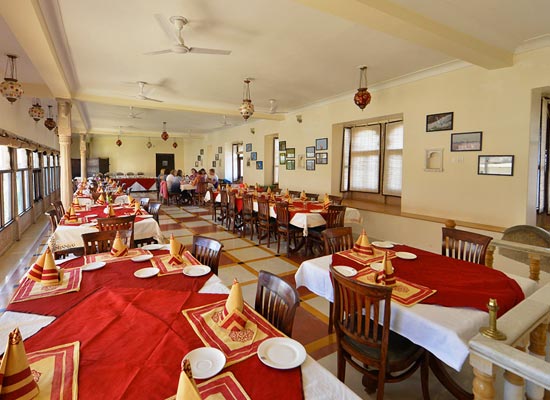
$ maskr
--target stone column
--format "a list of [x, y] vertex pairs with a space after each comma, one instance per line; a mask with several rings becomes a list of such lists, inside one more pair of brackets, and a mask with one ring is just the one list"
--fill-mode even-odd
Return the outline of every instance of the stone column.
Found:
[[57, 121], [59, 137], [60, 149], [60, 198], [63, 204], [67, 207], [72, 203], [72, 185], [71, 162], [71, 137], [72, 133], [71, 124], [71, 101], [64, 99], [57, 99], [58, 111], [58, 121]]
[[80, 156], [81, 174], [82, 181], [86, 181], [87, 175], [87, 161], [86, 140], [86, 134], [80, 134]]

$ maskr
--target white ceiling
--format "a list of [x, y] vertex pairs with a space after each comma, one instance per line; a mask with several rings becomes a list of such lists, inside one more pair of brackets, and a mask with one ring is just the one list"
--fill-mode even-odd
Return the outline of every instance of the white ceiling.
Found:
[[[39, 0], [38, 20], [42, 14], [46, 22], [41, 31], [45, 37], [50, 38], [69, 92], [78, 103], [78, 116], [84, 123], [74, 123], [93, 134], [118, 133], [118, 126], [130, 126], [123, 130], [146, 136], [162, 130], [162, 122], [166, 120], [170, 134], [208, 133], [223, 128], [223, 115], [234, 126], [244, 122], [238, 114], [244, 78], [252, 76], [251, 97], [259, 118], [281, 118], [280, 114], [269, 115], [269, 99], [277, 99], [278, 111], [289, 111], [326, 99], [354, 91], [358, 85], [358, 65], [368, 64], [369, 86], [455, 60], [457, 54], [408, 35], [389, 14], [386, 26], [374, 26], [308, 5], [309, 0], [234, 0], [230, 2], [223, 0]], [[338, 0], [341, 8], [363, 7], [401, 15], [399, 21], [414, 27], [415, 13], [434, 22], [433, 33], [449, 36], [448, 40], [461, 41], [468, 47], [472, 38], [492, 50], [511, 52], [528, 40], [550, 34], [550, 26], [546, 19], [550, 12], [550, 3], [546, 0], [484, 0], [392, 0]], [[4, 19], [0, 18], [0, 51], [19, 54], [19, 77], [21, 82], [48, 85], [54, 98], [56, 93], [47, 76], [32, 66], [40, 56], [28, 43], [25, 33], [41, 34], [37, 24], [21, 27], [12, 15], [5, 19], [16, 34], [12, 34]], [[180, 54], [146, 55], [142, 53], [169, 48], [172, 44], [157, 19], [166, 20], [173, 15], [183, 15], [190, 21], [182, 33], [188, 46], [232, 50], [231, 55]], [[134, 99], [139, 90], [136, 81], [150, 82], [144, 93], [165, 103], [155, 103]], [[130, 104], [139, 107], [141, 120], [128, 118]], [[21, 6], [24, 12], [32, 12], [32, 8]], [[18, 0], [31, 5], [33, 0]]]

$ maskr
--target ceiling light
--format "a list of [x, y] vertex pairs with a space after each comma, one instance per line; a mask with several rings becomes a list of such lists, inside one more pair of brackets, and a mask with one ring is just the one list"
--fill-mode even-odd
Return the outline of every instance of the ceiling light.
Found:
[[169, 137], [169, 135], [166, 130], [166, 122], [163, 122], [163, 131], [161, 135], [161, 137], [165, 142]]
[[175, 140], [174, 143], [173, 142], [172, 146], [175, 150], [178, 146], [177, 142]]
[[48, 105], [48, 117], [45, 121], [44, 123], [45, 127], [49, 129], [50, 131], [54, 129], [57, 125], [53, 118], [52, 117], [51, 110], [52, 106], [50, 105]]
[[241, 116], [246, 120], [253, 115], [254, 111], [254, 106], [251, 101], [250, 90], [249, 86], [251, 77], [244, 80], [243, 93], [243, 101], [239, 109]]
[[31, 107], [29, 108], [28, 113], [31, 118], [35, 121], [37, 122], [41, 119], [44, 118], [45, 113], [40, 103], [40, 99], [36, 98], [35, 98]]
[[151, 144], [150, 138], [148, 138], [148, 143], [147, 141], [146, 146], [149, 150], [152, 146], [152, 142]]
[[367, 66], [360, 66], [360, 75], [359, 88], [357, 92], [354, 97], [354, 101], [357, 106], [362, 110], [370, 103], [371, 99], [371, 95], [367, 89]]
[[17, 77], [16, 62], [17, 56], [15, 55], [7, 54], [8, 59], [6, 65], [4, 81], [0, 85], [0, 93], [11, 103], [12, 103], [19, 99], [23, 93], [22, 85], [18, 82]]
[[122, 140], [121, 142], [120, 138], [119, 136], [116, 142], [115, 142], [118, 147], [120, 147], [122, 144]]

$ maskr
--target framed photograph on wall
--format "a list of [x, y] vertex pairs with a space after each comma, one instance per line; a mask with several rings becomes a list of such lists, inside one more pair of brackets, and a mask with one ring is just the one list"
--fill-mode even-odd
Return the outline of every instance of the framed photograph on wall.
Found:
[[328, 164], [328, 153], [324, 152], [326, 153], [316, 153], [316, 157], [315, 159], [317, 164]]
[[478, 175], [492, 175], [509, 176], [513, 176], [514, 160], [514, 155], [479, 155], [478, 158]]
[[295, 170], [295, 160], [293, 159], [291, 160], [287, 159], [286, 162], [286, 169], [289, 170]]
[[197, 160], [195, 163], [195, 167], [199, 167], [199, 163]]
[[219, 153], [216, 153], [215, 155], [215, 159], [216, 161], [220, 159], [219, 156], [220, 156]]
[[246, 166], [249, 167], [251, 166], [251, 162], [250, 157], [248, 157], [246, 162]]
[[256, 161], [256, 169], [259, 170], [263, 170], [263, 161]]
[[295, 148], [287, 148], [286, 153], [286, 157], [287, 159], [291, 159], [295, 158]]
[[315, 170], [315, 159], [307, 159], [306, 162], [306, 170]]
[[310, 146], [306, 147], [306, 158], [314, 158], [315, 156], [315, 146]]
[[215, 168], [216, 166], [216, 161], [212, 161], [212, 167]]
[[251, 152], [251, 159], [252, 161], [256, 161], [257, 159], [257, 152]]
[[426, 132], [442, 131], [449, 130], [453, 130], [453, 126], [454, 112], [446, 112], [444, 113], [432, 114], [426, 116]]
[[286, 141], [280, 141], [279, 144], [279, 151], [286, 151]]
[[451, 134], [451, 152], [466, 151], [482, 151], [482, 132], [467, 132], [465, 133], [457, 133]]
[[221, 145], [220, 147], [219, 145], [218, 149], [218, 153], [220, 153], [221, 154], [223, 150]]
[[316, 143], [315, 147], [316, 151], [323, 151], [328, 150], [328, 138], [318, 138], [320, 139], [316, 139]]
[[204, 155], [204, 149], [200, 149], [200, 155]]
[[202, 161], [202, 159], [201, 155], [198, 155], [197, 158], [198, 161]]
[[252, 143], [247, 143], [246, 146], [246, 152], [251, 152], [252, 150]]
[[286, 153], [282, 152], [280, 153], [279, 154], [279, 164], [281, 165], [285, 165], [286, 163]]

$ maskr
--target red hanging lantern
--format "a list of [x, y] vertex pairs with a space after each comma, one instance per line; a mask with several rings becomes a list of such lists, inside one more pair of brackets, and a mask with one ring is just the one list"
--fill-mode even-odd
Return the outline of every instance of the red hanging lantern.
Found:
[[163, 122], [163, 131], [161, 135], [161, 137], [165, 142], [169, 137], [169, 135], [166, 130], [166, 122]]
[[172, 145], [172, 146], [175, 150], [178, 146], [178, 145], [175, 141]]
[[370, 103], [371, 99], [371, 95], [367, 89], [367, 66], [360, 66], [360, 77], [359, 88], [357, 92], [354, 97], [354, 101], [357, 106], [362, 110]]
[[120, 147], [122, 144], [122, 142], [119, 137], [116, 142], [115, 142], [118, 147]]

